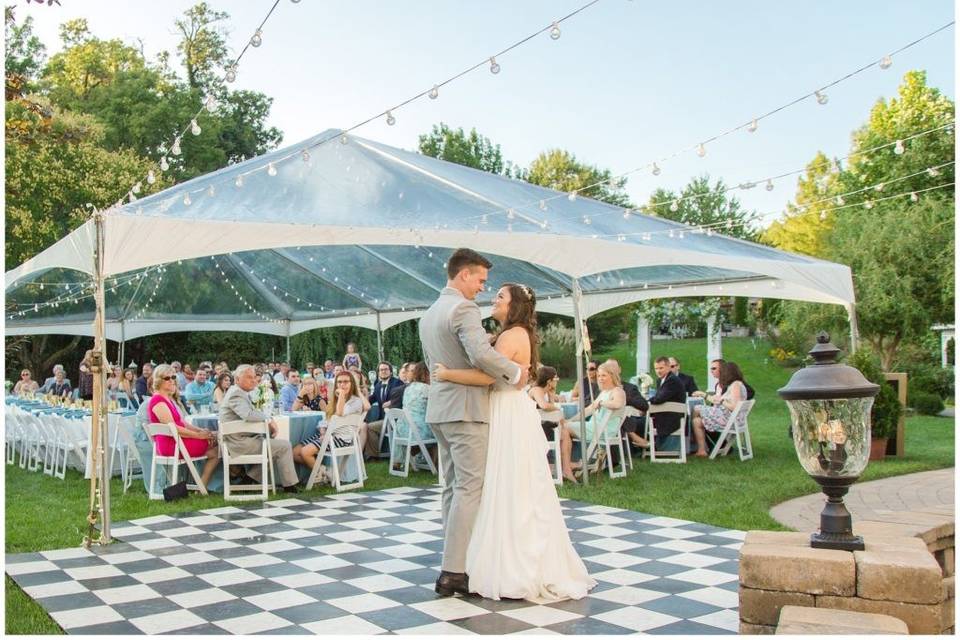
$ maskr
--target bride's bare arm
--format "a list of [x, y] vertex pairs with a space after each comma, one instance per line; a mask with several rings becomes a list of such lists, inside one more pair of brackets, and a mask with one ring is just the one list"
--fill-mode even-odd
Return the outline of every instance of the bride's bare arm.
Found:
[[[528, 367], [530, 355], [529, 339], [525, 330], [521, 328], [513, 328], [501, 335], [496, 344], [496, 350], [522, 367]], [[449, 369], [440, 363], [435, 363], [433, 373], [437, 380], [445, 381], [474, 386], [487, 386], [494, 383], [495, 379], [478, 369]]]

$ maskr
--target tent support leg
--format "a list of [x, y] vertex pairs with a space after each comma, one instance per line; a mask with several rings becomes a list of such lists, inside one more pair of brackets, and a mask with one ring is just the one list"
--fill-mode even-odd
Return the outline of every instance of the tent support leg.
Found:
[[286, 347], [286, 362], [291, 363], [290, 333], [290, 322], [288, 319], [287, 324]]
[[376, 314], [377, 328], [377, 341], [378, 361], [383, 363], [384, 359], [383, 332], [381, 326], [381, 320], [380, 315], [379, 313]]
[[850, 350], [851, 355], [856, 353], [859, 347], [860, 338], [855, 303], [850, 303], [847, 307], [850, 329], [850, 341], [851, 345]]
[[[103, 213], [97, 209], [94, 213], [96, 240], [94, 256], [95, 293], [94, 344], [91, 366], [93, 377], [93, 402], [90, 441], [92, 465], [87, 534], [82, 542], [86, 548], [94, 543], [105, 545], [110, 543], [110, 473], [112, 469], [108, 468], [109, 449], [108, 425], [106, 399], [106, 357], [104, 289], [105, 285], [103, 269], [104, 253], [104, 222]], [[95, 537], [98, 518], [101, 524], [99, 535]]]
[[715, 389], [719, 379], [710, 373], [710, 363], [714, 360], [718, 360], [723, 358], [721, 329], [718, 320], [715, 316], [707, 317], [707, 380], [709, 389]]
[[[572, 279], [572, 295], [573, 299], [576, 348], [577, 374], [575, 385], [580, 385], [584, 377], [584, 362], [582, 356], [586, 356], [583, 339], [582, 305], [582, 292], [577, 278]], [[589, 471], [587, 467], [587, 453], [589, 445], [586, 440], [585, 417], [584, 419], [585, 405], [584, 393], [579, 393], [578, 397], [580, 421], [580, 435], [581, 460], [583, 467], [582, 481], [585, 486], [589, 484]], [[560, 464], [560, 461], [555, 461], [555, 464]]]

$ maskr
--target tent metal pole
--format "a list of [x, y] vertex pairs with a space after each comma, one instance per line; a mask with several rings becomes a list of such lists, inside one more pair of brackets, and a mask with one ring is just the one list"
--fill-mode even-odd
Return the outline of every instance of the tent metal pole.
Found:
[[290, 333], [290, 329], [291, 323], [288, 319], [287, 323], [286, 344], [286, 362], [289, 363], [291, 362]]
[[860, 338], [855, 303], [850, 302], [847, 309], [850, 327], [850, 340], [851, 344], [850, 353], [855, 354], [859, 347]]
[[[574, 313], [577, 371], [577, 377], [574, 385], [580, 385], [584, 375], [584, 362], [580, 355], [584, 353], [583, 348], [581, 300], [582, 292], [577, 278], [572, 279], [572, 292], [574, 307]], [[581, 461], [583, 470], [582, 481], [585, 486], [589, 484], [589, 471], [587, 461], [588, 444], [586, 440], [584, 393], [579, 393], [578, 398], [580, 421], [580, 431]], [[560, 461], [555, 461], [555, 464], [560, 464]]]
[[125, 369], [124, 361], [125, 349], [125, 323], [121, 320], [120, 324], [121, 336], [121, 341], [120, 339], [118, 362], [121, 368], [121, 370]]
[[[104, 249], [104, 221], [103, 212], [96, 210], [93, 215], [95, 224], [96, 240], [94, 255], [95, 292], [94, 345], [90, 367], [93, 375], [93, 398], [90, 446], [93, 464], [90, 493], [90, 507], [87, 519], [88, 531], [82, 543], [87, 547], [94, 543], [105, 545], [110, 543], [110, 470], [108, 464], [109, 438], [106, 399], [105, 309], [104, 298], [105, 280], [103, 271]], [[95, 537], [98, 518], [101, 524], [99, 536]]]
[[377, 330], [377, 339], [378, 361], [383, 363], [384, 359], [383, 336], [383, 332], [381, 326], [381, 317], [379, 311], [376, 314]]

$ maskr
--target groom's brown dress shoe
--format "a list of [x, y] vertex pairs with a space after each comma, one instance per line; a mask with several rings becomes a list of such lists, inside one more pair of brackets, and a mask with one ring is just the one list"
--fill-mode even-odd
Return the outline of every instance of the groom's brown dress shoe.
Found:
[[435, 589], [436, 593], [444, 597], [448, 597], [452, 596], [456, 593], [460, 593], [464, 595], [469, 595], [468, 576], [464, 573], [457, 573], [442, 571], [436, 583]]

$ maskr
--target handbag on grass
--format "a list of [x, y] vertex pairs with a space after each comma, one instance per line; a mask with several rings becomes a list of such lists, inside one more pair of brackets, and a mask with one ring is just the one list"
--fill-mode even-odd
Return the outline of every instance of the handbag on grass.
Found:
[[186, 498], [188, 494], [187, 485], [187, 481], [181, 481], [163, 489], [163, 496], [165, 501], [169, 502], [181, 499]]

